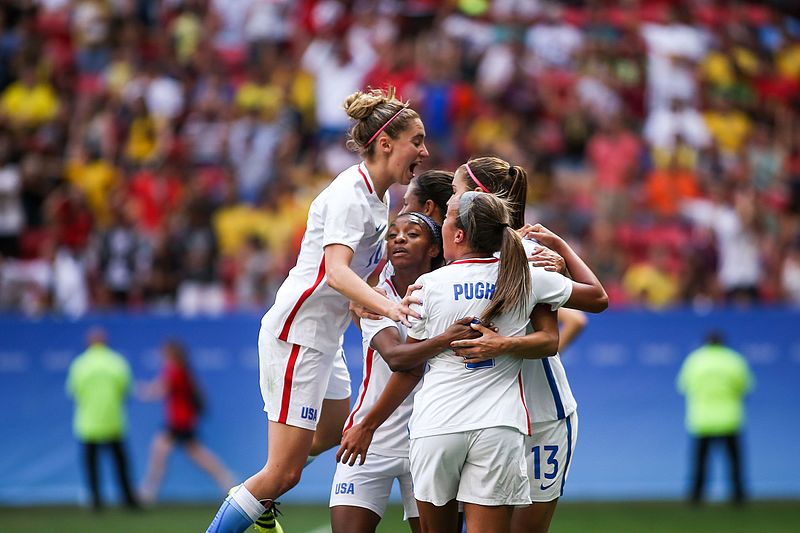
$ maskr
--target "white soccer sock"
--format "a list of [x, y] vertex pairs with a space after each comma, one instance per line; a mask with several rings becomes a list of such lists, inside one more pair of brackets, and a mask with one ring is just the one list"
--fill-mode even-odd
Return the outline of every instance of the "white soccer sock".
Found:
[[235, 489], [231, 495], [232, 499], [237, 502], [243, 511], [247, 514], [250, 519], [254, 522], [267, 510], [252, 494], [242, 483]]

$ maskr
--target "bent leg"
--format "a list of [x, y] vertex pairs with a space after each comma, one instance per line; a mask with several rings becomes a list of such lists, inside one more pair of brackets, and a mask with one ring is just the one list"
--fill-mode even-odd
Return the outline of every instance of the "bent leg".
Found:
[[258, 500], [269, 499], [274, 500], [292, 488], [299, 482], [306, 459], [310, 453], [315, 431], [270, 421], [268, 437], [268, 457], [265, 466], [257, 473], [245, 481], [244, 485]]

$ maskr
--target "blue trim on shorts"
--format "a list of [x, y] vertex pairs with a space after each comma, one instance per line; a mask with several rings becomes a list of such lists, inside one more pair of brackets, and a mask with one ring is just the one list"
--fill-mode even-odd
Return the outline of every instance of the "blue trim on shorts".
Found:
[[559, 420], [565, 419], [565, 414], [563, 405], [552, 369], [547, 358], [540, 359], [541, 360], [554, 401], [556, 410], [557, 418]]
[[571, 415], [565, 419], [567, 434], [567, 452], [563, 469], [562, 474], [562, 479], [560, 495], [558, 496], [563, 496], [564, 488], [565, 483], [568, 470], [571, 459], [572, 451], [572, 430]]

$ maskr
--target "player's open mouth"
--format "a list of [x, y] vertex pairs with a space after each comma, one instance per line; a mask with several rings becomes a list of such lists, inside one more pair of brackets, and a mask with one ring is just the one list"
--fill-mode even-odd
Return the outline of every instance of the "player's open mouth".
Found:
[[416, 161], [409, 166], [409, 170], [412, 177], [415, 176], [415, 170], [418, 165], [418, 164]]
[[399, 255], [408, 255], [408, 253], [406, 249], [402, 248], [397, 248], [392, 251], [392, 255], [393, 257]]

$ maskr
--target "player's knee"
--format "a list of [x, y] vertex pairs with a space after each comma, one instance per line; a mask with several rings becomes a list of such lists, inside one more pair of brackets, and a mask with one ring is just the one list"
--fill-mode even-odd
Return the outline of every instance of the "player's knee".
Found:
[[301, 478], [302, 471], [302, 467], [296, 469], [294, 468], [286, 470], [281, 477], [280, 481], [283, 488], [282, 488], [281, 492], [283, 493], [289, 490], [298, 484]]

